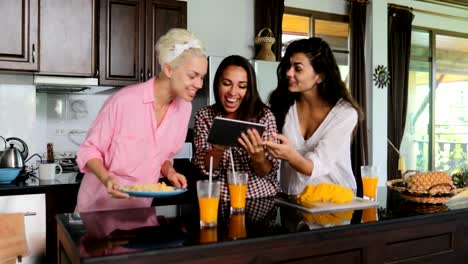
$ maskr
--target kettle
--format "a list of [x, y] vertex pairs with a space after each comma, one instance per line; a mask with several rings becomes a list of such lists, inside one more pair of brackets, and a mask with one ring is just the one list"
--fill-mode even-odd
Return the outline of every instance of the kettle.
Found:
[[1, 135], [0, 137], [4, 143], [4, 148], [1, 152], [0, 150], [0, 157], [1, 157], [4, 150], [6, 150], [7, 146], [7, 144], [5, 138], [4, 139]]
[[18, 138], [14, 137], [10, 137], [5, 140], [6, 142], [7, 143], [12, 140], [20, 142], [22, 144], [23, 150], [21, 151], [17, 149], [14, 145], [15, 144], [10, 144], [10, 147], [5, 149], [1, 155], [0, 158], [0, 168], [24, 168], [25, 162], [24, 162], [26, 159], [28, 155], [28, 151], [29, 151], [26, 143], [22, 140]]

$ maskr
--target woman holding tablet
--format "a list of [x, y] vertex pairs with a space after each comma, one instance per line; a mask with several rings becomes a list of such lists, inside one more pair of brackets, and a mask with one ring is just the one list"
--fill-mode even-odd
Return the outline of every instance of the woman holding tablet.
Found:
[[[233, 170], [230, 158], [230, 151], [232, 151], [234, 166], [236, 171], [243, 171], [249, 173], [247, 198], [274, 197], [280, 188], [277, 179], [277, 173], [279, 162], [265, 151], [262, 142], [276, 134], [276, 123], [273, 114], [261, 100], [256, 87], [256, 77], [253, 67], [245, 58], [234, 54], [224, 59], [219, 66], [215, 74], [213, 86], [214, 88], [215, 104], [201, 109], [195, 115], [194, 137], [195, 151], [194, 163], [201, 169], [204, 174], [208, 175], [209, 171], [210, 157], [213, 156], [213, 177], [221, 182], [221, 192], [220, 196], [222, 200], [227, 200], [229, 196], [227, 177], [227, 172]], [[214, 145], [208, 142], [208, 136], [215, 117], [222, 117], [230, 119], [260, 123], [265, 125], [265, 131], [261, 136], [256, 129], [248, 129], [246, 133], [242, 133], [238, 141], [241, 147], [234, 147], [230, 149], [226, 146]]]
[[281, 142], [266, 141], [267, 151], [273, 156], [282, 160], [281, 166], [280, 179], [282, 189], [289, 194], [296, 194], [301, 193], [306, 185], [324, 182], [339, 184], [355, 190], [356, 184], [351, 165], [351, 155], [350, 151], [353, 131], [357, 124], [360, 113], [360, 108], [351, 96], [341, 78], [339, 69], [329, 45], [319, 37], [294, 41], [287, 47], [286, 52], [278, 67], [278, 86], [270, 98], [271, 108], [276, 118], [277, 125], [282, 134], [278, 134], [276, 138]]
[[203, 87], [203, 79], [207, 71], [206, 51], [201, 41], [185, 29], [171, 29], [158, 40], [155, 47], [162, 70], [157, 78], [153, 78], [143, 83], [133, 85], [120, 89], [105, 102], [78, 151], [77, 162], [81, 171], [85, 173], [79, 189], [76, 211], [80, 212], [143, 207], [149, 207], [153, 198], [123, 199], [112, 198], [129, 198], [128, 194], [119, 191], [121, 186], [159, 182], [159, 177], [166, 177], [174, 186], [186, 188], [186, 178], [174, 170], [172, 160], [175, 155], [183, 146], [187, 131], [192, 108], [191, 102], [199, 89]]

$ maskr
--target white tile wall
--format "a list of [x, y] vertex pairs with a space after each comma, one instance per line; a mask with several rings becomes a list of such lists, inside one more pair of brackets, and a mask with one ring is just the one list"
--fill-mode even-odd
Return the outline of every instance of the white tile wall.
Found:
[[[103, 94], [53, 94], [37, 93], [30, 76], [0, 74], [0, 136], [6, 137], [18, 137], [22, 139], [27, 143], [31, 153], [45, 153], [47, 142], [54, 143], [54, 152], [76, 152], [79, 144], [83, 141], [87, 131], [104, 102], [111, 93]], [[0, 141], [0, 150], [3, 150], [3, 143]], [[35, 158], [29, 162], [36, 163]]]
[[[36, 120], [36, 100], [35, 87], [32, 85], [12, 85], [0, 84], [0, 135], [4, 137], [17, 137], [22, 139], [28, 143], [34, 141]], [[31, 145], [31, 151], [37, 151], [33, 143]], [[0, 149], [3, 148], [0, 141]]]
[[[27, 143], [30, 154], [37, 153], [43, 156], [46, 151], [47, 142], [53, 143], [55, 153], [73, 153], [77, 151], [79, 145], [85, 138], [87, 132], [104, 102], [116, 90], [94, 94], [63, 94], [37, 93], [30, 76], [16, 75], [6, 75], [0, 74], [0, 136], [6, 137], [19, 137]], [[186, 145], [177, 158], [192, 158], [191, 145]], [[33, 157], [27, 164], [35, 164], [37, 159]], [[0, 151], [3, 151], [3, 143], [0, 141]], [[206, 106], [206, 100], [201, 104]]]

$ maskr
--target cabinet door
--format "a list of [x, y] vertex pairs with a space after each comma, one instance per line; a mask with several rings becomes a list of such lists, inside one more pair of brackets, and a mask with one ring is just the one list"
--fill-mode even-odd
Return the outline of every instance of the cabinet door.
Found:
[[99, 39], [100, 45], [99, 80], [101, 85], [106, 85], [123, 86], [139, 82], [144, 80], [144, 0], [100, 0], [100, 35]]
[[95, 0], [41, 0], [40, 5], [40, 33], [41, 41], [39, 71], [45, 74], [83, 76], [93, 76], [95, 73], [95, 8]]
[[161, 69], [155, 56], [155, 45], [160, 36], [164, 35], [170, 28], [187, 28], [187, 9], [186, 2], [171, 0], [147, 0], [146, 14], [146, 25], [148, 25], [146, 29], [146, 61], [145, 65], [146, 73], [146, 80], [159, 73]]
[[0, 196], [0, 215], [3, 213], [28, 213], [24, 219], [26, 238], [28, 246], [28, 255], [23, 257], [21, 264], [28, 264], [41, 263], [44, 258], [46, 247], [46, 209], [45, 194], [12, 195], [4, 196]]
[[0, 69], [13, 70], [27, 70], [32, 71], [37, 70], [38, 66], [37, 49], [38, 51], [38, 0], [0, 0], [0, 30], [1, 34], [0, 41]]

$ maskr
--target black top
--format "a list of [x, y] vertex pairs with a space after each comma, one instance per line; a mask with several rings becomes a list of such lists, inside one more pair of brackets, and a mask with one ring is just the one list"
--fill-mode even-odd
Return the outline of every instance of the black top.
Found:
[[[84, 213], [62, 214], [57, 216], [58, 221], [69, 234], [74, 246], [80, 253], [80, 257], [85, 259], [94, 257], [113, 256], [148, 251], [155, 251], [171, 249], [176, 250], [203, 245], [212, 246], [229, 243], [238, 243], [242, 240], [266, 239], [276, 236], [314, 230], [349, 228], [353, 226], [372, 225], [395, 220], [400, 221], [422, 218], [436, 214], [453, 214], [445, 205], [432, 205], [416, 204], [401, 199], [398, 193], [391, 191], [387, 194], [387, 187], [379, 187], [378, 194], [380, 204], [377, 210], [368, 209], [328, 214], [308, 214], [294, 208], [276, 205], [273, 199], [260, 199], [248, 200], [245, 214], [229, 214], [229, 203], [220, 203], [219, 215], [217, 228], [200, 230], [198, 205], [196, 201], [180, 205], [161, 206], [149, 208]], [[468, 211], [468, 207], [459, 210]]]

